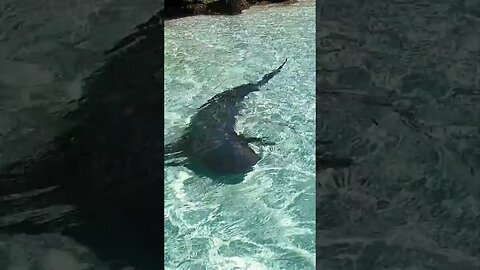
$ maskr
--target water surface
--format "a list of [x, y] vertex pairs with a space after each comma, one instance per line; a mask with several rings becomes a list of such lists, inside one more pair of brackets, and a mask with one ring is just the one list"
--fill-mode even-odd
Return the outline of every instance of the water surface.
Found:
[[315, 8], [310, 0], [296, 5], [287, 7], [253, 8], [239, 16], [191, 17], [166, 22], [165, 33], [165, 141], [170, 143], [179, 137], [198, 107], [216, 94], [235, 86], [258, 80], [266, 73], [279, 66], [285, 58], [289, 59], [284, 69], [259, 92], [251, 94], [245, 101], [237, 123], [237, 131], [250, 136], [263, 137], [277, 144], [273, 146], [254, 146], [264, 157], [241, 184], [227, 186], [217, 185], [212, 179], [200, 177], [184, 167], [165, 167], [165, 268], [171, 269], [315, 269], [315, 23]]

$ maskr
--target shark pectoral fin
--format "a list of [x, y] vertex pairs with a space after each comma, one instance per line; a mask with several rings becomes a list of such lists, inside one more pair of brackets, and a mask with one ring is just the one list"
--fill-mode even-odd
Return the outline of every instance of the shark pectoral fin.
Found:
[[166, 147], [165, 145], [164, 156], [164, 166], [184, 166], [186, 161], [186, 157], [184, 155], [183, 151], [182, 151], [175, 145], [167, 145]]
[[275, 145], [276, 143], [269, 141], [263, 138], [257, 137], [246, 137], [245, 135], [241, 134], [239, 134], [239, 137], [243, 139], [245, 142], [250, 143], [254, 143], [265, 146]]
[[185, 166], [189, 164], [187, 157], [179, 160], [172, 160], [166, 161], [164, 162], [164, 166], [176, 167], [177, 166]]
[[184, 147], [187, 142], [187, 138], [185, 137], [181, 137], [179, 140], [172, 143], [166, 144], [164, 147], [164, 156], [166, 157], [170, 157], [170, 156], [174, 158], [178, 157], [183, 156], [183, 153]]
[[259, 138], [259, 140], [258, 141], [254, 141], [257, 143], [264, 146], [271, 146], [276, 145], [276, 143], [265, 139]]

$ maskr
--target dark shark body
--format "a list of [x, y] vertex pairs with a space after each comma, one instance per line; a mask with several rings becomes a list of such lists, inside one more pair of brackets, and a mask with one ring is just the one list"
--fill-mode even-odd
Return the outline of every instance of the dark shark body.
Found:
[[[241, 103], [250, 93], [257, 91], [279, 72], [285, 64], [287, 59], [283, 64], [271, 72], [263, 76], [261, 80], [257, 82], [238, 86], [223, 92], [216, 95], [198, 109], [196, 113], [192, 118], [186, 133], [178, 143], [166, 147], [167, 152], [176, 152], [177, 156], [182, 155], [188, 158], [188, 165], [196, 171], [200, 171], [204, 174], [210, 174], [217, 179], [221, 176], [227, 176], [227, 182], [234, 183], [241, 181], [242, 176], [252, 170], [254, 165], [260, 160], [260, 156], [248, 145], [249, 140], [235, 132], [236, 115], [238, 115]], [[228, 176], [236, 176], [233, 178]]]
[[[136, 27], [132, 34], [119, 41], [106, 55], [105, 63], [85, 80], [82, 98], [77, 109], [66, 115], [73, 127], [56, 138], [41, 154], [15, 163], [0, 169], [0, 233], [21, 233], [34, 234], [48, 232], [60, 232], [93, 250], [102, 261], [115, 262], [111, 269], [119, 269], [124, 266], [134, 266], [140, 269], [160, 269], [164, 266], [159, 254], [163, 246], [163, 198], [159, 195], [163, 190], [163, 174], [159, 164], [163, 164], [163, 128], [159, 122], [159, 117], [163, 112], [163, 25], [160, 11], [145, 23]], [[2, 217], [21, 214], [24, 218], [11, 220]], [[65, 206], [72, 206], [74, 210], [57, 214]]]

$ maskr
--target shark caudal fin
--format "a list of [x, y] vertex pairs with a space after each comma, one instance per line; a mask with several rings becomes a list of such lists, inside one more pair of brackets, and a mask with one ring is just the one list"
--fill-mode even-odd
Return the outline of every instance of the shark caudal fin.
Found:
[[256, 85], [259, 87], [264, 85], [277, 74], [278, 74], [286, 63], [288, 59], [288, 57], [278, 68], [267, 74], [262, 77], [262, 78]]

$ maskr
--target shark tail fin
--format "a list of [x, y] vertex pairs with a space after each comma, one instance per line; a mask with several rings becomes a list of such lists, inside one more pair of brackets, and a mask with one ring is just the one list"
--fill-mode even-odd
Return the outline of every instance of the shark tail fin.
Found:
[[269, 82], [269, 80], [273, 78], [276, 74], [278, 74], [286, 63], [288, 59], [288, 57], [278, 68], [267, 74], [266, 73], [258, 83], [257, 81], [257, 86], [262, 86]]

